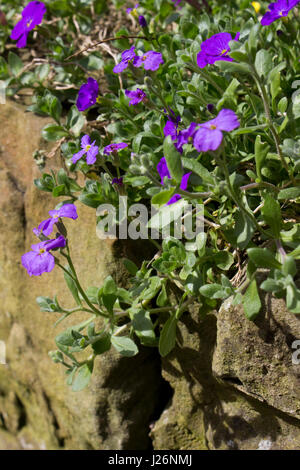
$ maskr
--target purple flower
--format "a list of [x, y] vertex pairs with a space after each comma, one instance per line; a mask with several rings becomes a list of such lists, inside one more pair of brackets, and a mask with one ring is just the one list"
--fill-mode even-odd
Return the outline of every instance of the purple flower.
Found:
[[116, 152], [124, 148], [128, 147], [128, 144], [122, 142], [120, 143], [116, 143], [110, 144], [104, 148], [104, 154], [106, 155], [110, 155], [108, 154]]
[[120, 186], [124, 185], [123, 184], [123, 177], [119, 177], [121, 178], [113, 178], [112, 180], [112, 184], [116, 184]]
[[141, 89], [137, 88], [137, 89], [132, 91], [126, 90], [125, 91], [125, 95], [130, 98], [129, 105], [135, 105], [139, 103], [145, 99], [146, 97], [146, 95]]
[[135, 56], [134, 61], [133, 59], [133, 64], [135, 67], [139, 67], [143, 65], [145, 70], [150, 70], [155, 71], [159, 68], [160, 64], [163, 64], [164, 62], [163, 58], [161, 53], [154, 51], [148, 51], [142, 56]]
[[[161, 178], [161, 182], [162, 186], [164, 183], [164, 179], [166, 176], [169, 180], [171, 177], [170, 173], [168, 169], [165, 157], [162, 157], [157, 166], [157, 170]], [[183, 175], [180, 186], [180, 189], [185, 190], [187, 189], [188, 181], [189, 177], [192, 173], [190, 172]], [[166, 205], [169, 205], [174, 203], [183, 197], [179, 194], [174, 194], [170, 200], [168, 201]]]
[[271, 3], [268, 7], [269, 9], [263, 17], [261, 21], [262, 26], [268, 25], [272, 23], [279, 18], [287, 16], [290, 10], [296, 6], [299, 2], [299, 0], [278, 0], [277, 2], [273, 3]]
[[45, 272], [49, 272], [52, 271], [55, 265], [55, 261], [54, 257], [50, 252], [50, 251], [58, 248], [62, 248], [66, 246], [66, 242], [65, 238], [61, 234], [58, 238], [44, 241], [40, 243], [31, 245], [31, 251], [23, 255], [21, 259], [23, 267], [27, 270], [29, 275], [31, 276], [33, 275], [38, 276]]
[[91, 165], [95, 163], [96, 161], [96, 155], [98, 154], [99, 150], [98, 146], [95, 145], [95, 140], [92, 144], [90, 138], [88, 135], [84, 135], [81, 140], [81, 146], [82, 150], [81, 150], [75, 154], [73, 156], [71, 160], [74, 165], [85, 153], [86, 155], [86, 160], [87, 164]]
[[222, 141], [223, 137], [222, 131], [232, 131], [240, 125], [237, 115], [232, 110], [228, 109], [222, 109], [216, 118], [199, 125], [200, 128], [195, 132], [193, 144], [195, 148], [200, 152], [205, 152], [209, 150], [216, 150], [220, 145]]
[[129, 8], [127, 8], [126, 13], [129, 14], [134, 10], [136, 10], [139, 6], [138, 2], [137, 4], [134, 5], [136, 6]]
[[132, 46], [130, 49], [123, 51], [121, 57], [122, 57], [121, 62], [114, 67], [113, 72], [115, 73], [119, 73], [126, 69], [128, 66], [129, 62], [133, 60], [135, 57], [135, 46]]
[[139, 23], [142, 28], [147, 28], [147, 22], [144, 16], [143, 15], [139, 15], [138, 19]]
[[91, 77], [89, 77], [87, 81], [87, 83], [82, 85], [79, 91], [78, 96], [76, 103], [77, 107], [79, 111], [84, 111], [96, 103], [99, 91], [99, 86], [96, 80]]
[[[204, 68], [207, 64], [213, 64], [219, 60], [229, 61], [233, 61], [233, 59], [227, 55], [230, 50], [229, 43], [232, 39], [231, 34], [224, 32], [216, 34], [204, 41], [201, 45], [201, 50], [197, 56], [197, 63], [200, 68]], [[237, 33], [234, 40], [238, 40], [241, 33]]]
[[194, 135], [196, 131], [197, 124], [194, 122], [192, 122], [188, 128], [179, 132], [178, 138], [177, 141], [177, 149], [182, 152], [182, 148], [184, 144], [188, 144], [191, 139], [193, 139]]
[[22, 48], [26, 46], [27, 42], [27, 38], [30, 31], [34, 29], [36, 25], [40, 24], [46, 11], [46, 7], [43, 2], [36, 1], [32, 1], [23, 9], [22, 14], [22, 18], [15, 26], [12, 31], [10, 38], [13, 40], [18, 40], [17, 45], [18, 48]]
[[41, 234], [48, 236], [52, 233], [55, 222], [56, 224], [59, 220], [59, 218], [65, 217], [70, 218], [74, 220], [78, 218], [76, 206], [73, 204], [64, 204], [60, 209], [56, 210], [50, 210], [49, 212], [50, 218], [47, 219], [41, 222], [37, 229], [35, 227], [33, 230], [34, 234], [38, 236]]

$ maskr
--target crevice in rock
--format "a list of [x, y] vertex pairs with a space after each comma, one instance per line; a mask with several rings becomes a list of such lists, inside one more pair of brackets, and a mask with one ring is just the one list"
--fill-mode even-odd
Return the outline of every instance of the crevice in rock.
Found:
[[[155, 424], [160, 418], [163, 413], [171, 404], [174, 393], [174, 391], [170, 384], [164, 379], [161, 374], [161, 380], [159, 388], [159, 399], [157, 402], [149, 421], [149, 431], [153, 428]], [[149, 445], [147, 450], [154, 450], [152, 438], [149, 435]], [[160, 360], [160, 355], [159, 358]]]
[[223, 381], [233, 385], [243, 386], [243, 384], [240, 380], [240, 379], [236, 377], [226, 376], [220, 376], [220, 379], [223, 380]]
[[18, 432], [19, 431], [27, 425], [28, 419], [26, 409], [24, 405], [18, 396], [16, 394], [15, 398], [15, 402], [19, 412], [17, 428]]
[[63, 448], [65, 444], [65, 440], [66, 439], [61, 436], [60, 427], [53, 409], [49, 398], [45, 392], [46, 391], [42, 391], [42, 395], [44, 399], [50, 415], [54, 429], [54, 433], [58, 443], [59, 447]]

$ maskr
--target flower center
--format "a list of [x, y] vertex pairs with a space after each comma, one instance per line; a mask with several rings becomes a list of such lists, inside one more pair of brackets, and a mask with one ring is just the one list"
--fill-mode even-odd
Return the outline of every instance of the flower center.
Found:
[[86, 151], [88, 151], [91, 147], [91, 145], [87, 145], [86, 147]]
[[29, 20], [28, 20], [26, 24], [27, 28], [29, 28], [32, 23], [32, 19], [31, 19]]
[[211, 130], [214, 130], [218, 127], [215, 125], [211, 124], [210, 127]]
[[142, 59], [140, 60], [145, 61], [147, 57], [145, 56], [147, 55], [145, 55], [140, 58]]
[[228, 50], [227, 49], [223, 49], [221, 53], [221, 55], [222, 55], [226, 54]]
[[46, 250], [43, 248], [42, 247], [39, 251], [39, 253], [40, 255], [44, 253], [45, 253]]
[[59, 215], [58, 214], [54, 215], [53, 218], [56, 218], [54, 219], [59, 218]]

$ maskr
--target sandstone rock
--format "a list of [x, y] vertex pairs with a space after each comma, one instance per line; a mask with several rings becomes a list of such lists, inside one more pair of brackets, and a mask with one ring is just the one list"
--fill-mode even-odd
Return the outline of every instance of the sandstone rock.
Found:
[[[59, 201], [47, 193], [42, 193], [33, 186], [33, 179], [40, 175], [32, 157], [34, 151], [45, 146], [40, 137], [40, 130], [48, 121], [25, 112], [23, 107], [12, 102], [0, 106], [0, 121], [5, 131], [0, 137], [0, 227], [0, 340], [5, 341], [7, 348], [7, 364], [0, 367], [0, 448], [51, 449], [135, 449], [147, 448], [150, 443], [148, 435], [150, 421], [158, 403], [161, 384], [160, 363], [156, 351], [152, 349], [143, 349], [140, 355], [132, 359], [122, 359], [117, 353], [109, 352], [97, 360], [94, 378], [90, 387], [79, 393], [72, 392], [66, 384], [62, 368], [52, 362], [47, 353], [50, 349], [55, 349], [54, 336], [74, 322], [79, 322], [86, 318], [86, 314], [79, 314], [53, 329], [57, 315], [40, 312], [35, 300], [38, 295], [53, 297], [56, 293], [62, 305], [72, 308], [74, 301], [66, 289], [62, 274], [58, 268], [37, 278], [30, 278], [21, 264], [21, 256], [37, 240], [31, 231]], [[136, 247], [97, 239], [96, 234], [96, 217], [93, 210], [78, 203], [78, 221], [67, 220], [66, 224], [69, 231], [70, 244], [78, 274], [85, 289], [90, 285], [100, 285], [107, 274], [112, 274], [117, 280], [126, 283], [126, 275], [122, 266], [122, 257], [139, 257]], [[60, 160], [51, 159], [51, 167], [60, 167]]]
[[228, 450], [232, 449], [247, 450], [262, 449], [293, 450], [300, 449], [299, 390], [299, 379], [300, 365], [293, 365], [291, 345], [293, 339], [299, 337], [299, 319], [287, 311], [283, 301], [263, 295], [264, 310], [254, 323], [247, 320], [242, 309], [229, 307], [228, 300], [217, 314], [210, 314], [202, 321], [196, 311], [185, 315], [179, 327], [181, 338], [180, 344], [176, 348], [163, 362], [163, 375], [175, 391], [172, 401], [152, 428], [151, 434], [155, 449], [211, 449]]

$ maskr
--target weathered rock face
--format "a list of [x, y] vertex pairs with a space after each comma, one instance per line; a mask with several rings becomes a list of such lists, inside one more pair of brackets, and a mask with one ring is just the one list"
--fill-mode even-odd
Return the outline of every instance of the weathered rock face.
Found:
[[300, 319], [287, 311], [283, 300], [271, 298], [266, 295], [261, 297], [264, 304], [263, 311], [254, 323], [246, 320], [242, 307], [231, 307], [229, 298], [217, 314], [208, 315], [203, 321], [199, 320], [197, 313], [184, 318], [184, 324], [180, 326], [182, 345], [163, 361], [163, 375], [175, 391], [172, 403], [164, 412], [152, 430], [155, 449], [272, 449], [291, 450], [300, 449], [300, 386], [300, 366], [292, 363], [292, 343], [300, 334]]
[[[21, 256], [36, 240], [32, 230], [56, 204], [51, 195], [38, 191], [33, 185], [33, 179], [39, 177], [39, 172], [32, 158], [33, 150], [41, 147], [40, 130], [48, 121], [25, 112], [19, 105], [9, 103], [0, 107], [1, 136], [0, 173], [0, 245], [0, 340], [5, 341], [7, 352], [7, 365], [0, 365], [0, 448], [95, 449], [146, 449], [149, 445], [149, 425], [158, 402], [162, 381], [158, 356], [154, 350], [146, 349], [138, 356], [132, 359], [123, 359], [111, 352], [98, 359], [94, 379], [90, 388], [78, 393], [72, 392], [65, 382], [65, 378], [60, 366], [53, 364], [47, 353], [50, 349], [55, 349], [54, 336], [70, 325], [66, 321], [54, 330], [52, 326], [57, 316], [40, 312], [35, 300], [38, 295], [53, 296], [57, 294], [61, 304], [68, 308], [74, 306], [72, 298], [67, 291], [59, 268], [38, 278], [30, 278], [21, 265]], [[97, 239], [95, 227], [95, 211], [78, 204], [79, 219], [66, 223], [75, 264], [84, 287], [99, 285], [108, 274], [112, 274], [119, 280], [125, 276], [121, 260], [123, 256], [132, 257], [130, 247]], [[77, 314], [78, 323], [87, 316]], [[60, 164], [52, 159], [51, 167]]]
[[[185, 314], [179, 327], [180, 341], [175, 350], [166, 358], [161, 363], [155, 350], [144, 348], [137, 357], [125, 359], [110, 351], [97, 360], [95, 373], [90, 387], [81, 392], [73, 393], [66, 384], [62, 369], [51, 361], [46, 352], [55, 348], [53, 337], [70, 324], [66, 321], [54, 330], [52, 326], [57, 318], [54, 314], [41, 313], [35, 301], [38, 295], [55, 296], [66, 307], [73, 306], [72, 298], [66, 290], [60, 269], [36, 278], [30, 278], [20, 263], [21, 256], [35, 240], [32, 230], [55, 204], [52, 196], [38, 191], [31, 182], [40, 175], [32, 158], [33, 151], [44, 146], [40, 139], [40, 130], [48, 121], [26, 113], [22, 107], [13, 103], [0, 106], [1, 135], [0, 142], [0, 339], [6, 343], [7, 365], [0, 364], [0, 449], [146, 449], [152, 446], [156, 449], [300, 449], [300, 395], [299, 388], [300, 366], [292, 363], [292, 342], [300, 337], [300, 318], [287, 312], [283, 301], [263, 295], [264, 310], [254, 323], [248, 321], [240, 307], [233, 308], [227, 300], [219, 312], [201, 319], [197, 311]], [[78, 204], [79, 220], [66, 222], [75, 264], [84, 286], [99, 285], [109, 273], [119, 282], [126, 284], [126, 276], [122, 267], [121, 257], [138, 257], [136, 246], [98, 240], [95, 231], [95, 211]], [[60, 165], [59, 159], [52, 158], [51, 167]], [[86, 316], [77, 314], [78, 323]]]

